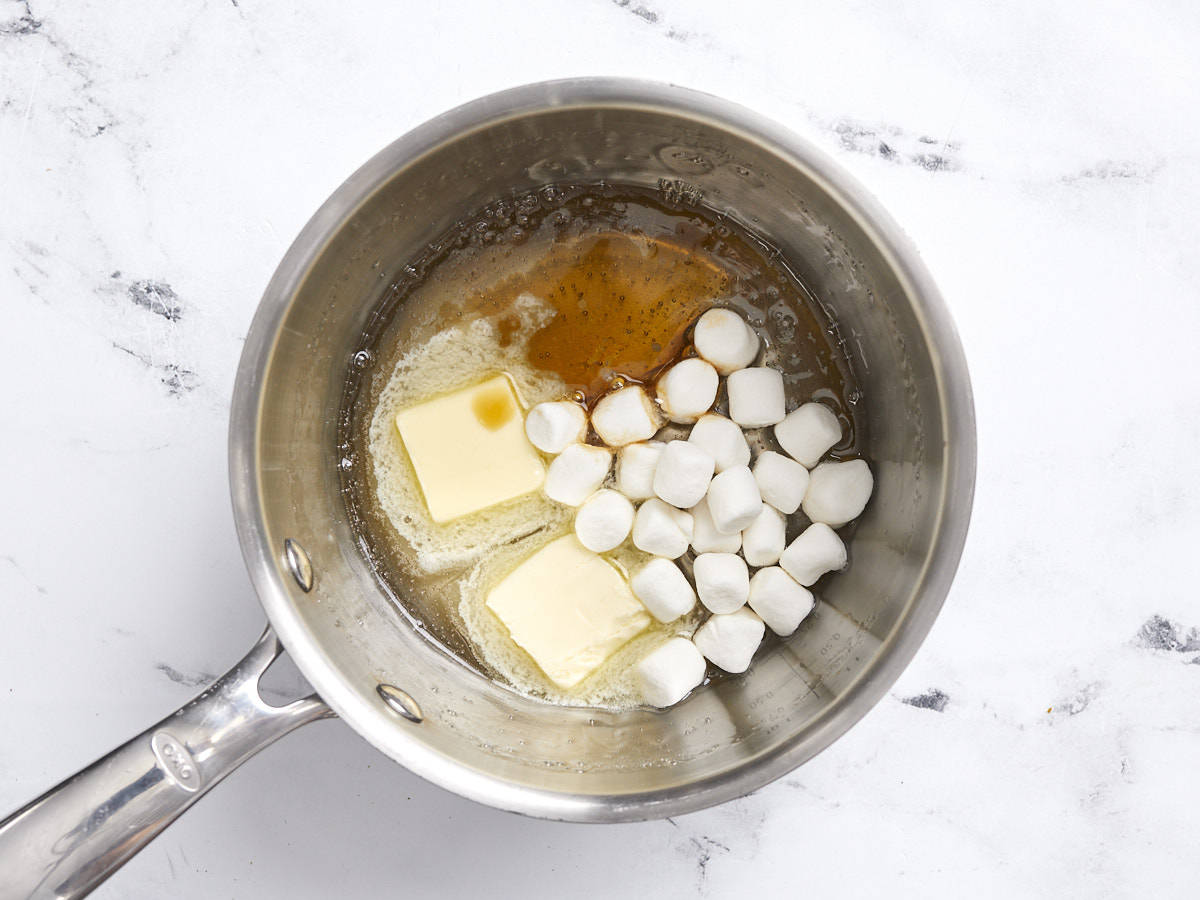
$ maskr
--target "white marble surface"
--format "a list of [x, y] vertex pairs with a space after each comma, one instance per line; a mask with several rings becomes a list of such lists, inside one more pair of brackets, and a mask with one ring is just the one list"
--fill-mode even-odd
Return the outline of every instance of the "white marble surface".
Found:
[[416, 780], [335, 721], [309, 726], [246, 765], [97, 892], [97, 897], [724, 896], [1174, 896], [1193, 894], [1200, 823], [1195, 777], [1200, 740], [1200, 382], [1194, 347], [1200, 332], [1200, 113], [1200, 9], [1193, 2], [804, 2], [681, 0], [390, 3], [234, 2], [0, 2], [0, 469], [0, 810], [15, 807], [176, 706], [248, 648], [262, 622], [236, 546], [226, 488], [225, 427], [232, 378], [243, 335], [268, 277], [301, 224], [348, 172], [391, 139], [442, 109], [502, 87], [550, 77], [612, 73], [668, 80], [715, 92], [774, 116], [832, 153], [882, 199], [918, 243], [956, 316], [973, 370], [979, 418], [980, 480], [971, 536], [953, 593], [922, 651], [888, 697], [841, 741], [801, 770], [746, 799], [672, 821], [607, 828], [528, 821], [479, 807]]

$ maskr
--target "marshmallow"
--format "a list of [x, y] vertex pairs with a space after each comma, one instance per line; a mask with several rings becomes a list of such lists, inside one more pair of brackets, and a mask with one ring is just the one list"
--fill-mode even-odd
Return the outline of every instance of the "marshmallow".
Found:
[[753, 471], [763, 501], [786, 515], [794, 513], [800, 506], [809, 482], [809, 472], [803, 465], [775, 451], [763, 451], [756, 460]]
[[623, 495], [614, 490], [602, 489], [591, 495], [579, 508], [575, 516], [574, 529], [577, 537], [583, 546], [596, 553], [606, 552], [619, 546], [629, 534], [633, 524], [635, 514], [633, 504]]
[[828, 407], [816, 402], [809, 402], [792, 411], [774, 429], [774, 436], [785, 452], [802, 465], [812, 468], [829, 449], [842, 439], [842, 427], [837, 417]]
[[660, 455], [653, 478], [653, 491], [659, 498], [679, 508], [691, 508], [703, 498], [713, 477], [715, 463], [711, 455], [696, 445], [680, 440], [675, 440], [668, 443]]
[[736, 531], [729, 534], [723, 534], [717, 530], [709, 511], [707, 499], [700, 501], [691, 511], [695, 520], [691, 544], [693, 549], [697, 554], [714, 552], [725, 553], [738, 553], [742, 545], [742, 534]]
[[570, 401], [541, 402], [531, 409], [525, 420], [525, 429], [528, 439], [537, 449], [550, 454], [559, 454], [573, 443], [581, 442], [586, 438], [587, 418], [585, 410], [578, 404]]
[[653, 496], [653, 478], [655, 469], [665, 443], [658, 441], [628, 443], [619, 452], [616, 469], [616, 486], [619, 491], [632, 500], [648, 499]]
[[758, 570], [750, 581], [748, 604], [772, 631], [781, 636], [791, 635], [816, 604], [812, 593], [800, 585], [781, 568], [774, 566]]
[[744, 428], [758, 428], [777, 424], [785, 418], [786, 411], [783, 378], [778, 370], [766, 367], [744, 368], [734, 372], [727, 379], [727, 388], [730, 418]]
[[550, 499], [572, 506], [578, 506], [597, 490], [608, 474], [612, 459], [612, 452], [605, 448], [578, 443], [567, 447], [548, 467], [543, 487], [544, 492]]
[[730, 553], [703, 553], [695, 558], [693, 569], [697, 592], [702, 603], [713, 613], [730, 613], [742, 607], [748, 599], [749, 575], [745, 561], [738, 555]]
[[633, 592], [653, 616], [661, 622], [667, 623], [691, 611], [696, 601], [696, 594], [687, 579], [677, 565], [668, 559], [657, 558], [650, 561], [632, 576], [630, 583]]
[[702, 359], [685, 359], [671, 367], [659, 380], [657, 386], [657, 396], [662, 407], [670, 421], [687, 424], [693, 423], [714, 404], [719, 383], [719, 376], [711, 364]]
[[732, 673], [742, 673], [747, 669], [765, 633], [764, 623], [753, 611], [743, 608], [729, 614], [721, 614], [710, 617], [697, 631], [693, 637], [693, 642], [702, 655], [723, 670]]
[[722, 376], [750, 365], [758, 354], [759, 340], [756, 334], [738, 313], [725, 309], [715, 308], [709, 310], [700, 317], [694, 329], [693, 341], [699, 355], [713, 365]]
[[703, 681], [707, 667], [703, 657], [692, 641], [682, 637], [673, 637], [643, 658], [635, 668], [636, 679], [643, 698], [650, 705], [661, 708], [669, 707], [680, 701]]
[[717, 414], [707, 414], [700, 417], [692, 429], [687, 441], [696, 444], [709, 453], [715, 460], [715, 471], [719, 473], [733, 466], [748, 465], [751, 456], [750, 449], [742, 429], [731, 420]]
[[632, 385], [607, 394], [596, 404], [591, 417], [592, 425], [602, 440], [610, 446], [618, 447], [637, 441], [648, 440], [656, 433], [661, 423], [660, 413], [641, 386]]
[[780, 556], [779, 565], [800, 584], [806, 587], [812, 586], [825, 572], [843, 569], [848, 559], [844, 544], [833, 530], [825, 523], [813, 523], [793, 541]]
[[742, 553], [748, 565], [758, 567], [775, 565], [785, 546], [786, 520], [784, 515], [768, 504], [762, 504], [760, 513], [742, 532]]
[[654, 555], [674, 559], [685, 553], [691, 540], [693, 528], [693, 518], [690, 514], [674, 508], [656, 498], [650, 498], [637, 509], [632, 532], [632, 541], [637, 548]]
[[725, 535], [744, 530], [760, 514], [762, 503], [757, 484], [749, 468], [744, 465], [728, 469], [713, 478], [708, 488], [707, 499], [708, 509], [717, 530]]
[[873, 477], [866, 462], [860, 459], [843, 462], [825, 462], [813, 469], [803, 503], [804, 513], [815, 522], [822, 522], [834, 527], [840, 527], [856, 517], [863, 511], [873, 489]]

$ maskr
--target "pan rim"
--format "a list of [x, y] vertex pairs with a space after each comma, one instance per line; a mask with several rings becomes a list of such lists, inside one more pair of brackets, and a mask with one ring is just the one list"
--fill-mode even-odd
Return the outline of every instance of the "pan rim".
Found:
[[[365, 739], [415, 774], [450, 791], [489, 806], [542, 818], [580, 822], [624, 822], [666, 817], [691, 812], [748, 794], [800, 766], [836, 741], [879, 702], [916, 654], [946, 599], [965, 544], [973, 502], [976, 468], [975, 408], [964, 352], [944, 301], [908, 238], [866, 189], [824, 153], [791, 131], [740, 105], [697, 91], [665, 83], [621, 78], [574, 78], [523, 85], [470, 101], [418, 126], [377, 153], [337, 188], [310, 219], [285, 254], [266, 289], [249, 328], [236, 376], [229, 427], [230, 489], [239, 542], [251, 580], [270, 621], [298, 666], [325, 702]], [[904, 287], [926, 338], [941, 390], [939, 400], [947, 453], [941, 488], [943, 497], [931, 550], [914, 585], [913, 597], [872, 665], [814, 720], [771, 752], [727, 771], [671, 788], [617, 795], [570, 794], [511, 783], [471, 768], [428, 748], [417, 738], [384, 744], [375, 739], [371, 723], [387, 714], [376, 704], [369, 704], [343, 681], [320, 641], [301, 620], [284, 585], [262, 512], [257, 465], [262, 388], [280, 327], [298, 287], [337, 231], [397, 170], [447, 142], [515, 116], [564, 107], [644, 108], [709, 122], [759, 144], [804, 171], [826, 191], [871, 239]]]

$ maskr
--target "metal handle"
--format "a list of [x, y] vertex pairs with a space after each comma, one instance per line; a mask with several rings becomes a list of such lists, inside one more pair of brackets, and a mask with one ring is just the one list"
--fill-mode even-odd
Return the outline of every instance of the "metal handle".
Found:
[[314, 694], [281, 707], [268, 706], [257, 691], [260, 677], [284, 649], [269, 625], [251, 651], [221, 678], [182, 708], [39, 797], [0, 823], [0, 898], [78, 898], [87, 895], [210, 789], [252, 755], [299, 726], [334, 713]]

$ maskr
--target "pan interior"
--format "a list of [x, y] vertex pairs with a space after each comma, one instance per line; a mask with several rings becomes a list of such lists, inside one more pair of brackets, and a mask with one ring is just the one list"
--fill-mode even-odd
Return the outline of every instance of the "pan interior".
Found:
[[[343, 491], [359, 544], [396, 606], [457, 659], [530, 694], [560, 703], [620, 708], [638, 704], [630, 670], [632, 662], [683, 628], [690, 634], [698, 615], [667, 625], [654, 624], [576, 688], [564, 691], [548, 681], [480, 604], [490, 585], [517, 562], [571, 529], [572, 510], [533, 494], [450, 524], [432, 522], [393, 420], [404, 407], [504, 372], [513, 380], [527, 404], [577, 395], [591, 406], [615, 383], [653, 382], [653, 377], [686, 352], [686, 329], [715, 301], [738, 310], [764, 337], [764, 363], [781, 371], [793, 406], [814, 398], [838, 413], [845, 437], [832, 450], [837, 459], [858, 458], [866, 439], [862, 409], [869, 401], [859, 389], [835, 324], [770, 246], [729, 217], [665, 192], [608, 183], [601, 185], [551, 185], [496, 201], [462, 220], [402, 269], [405, 275], [387, 286], [348, 373], [339, 429]], [[635, 571], [645, 560], [627, 545], [614, 555], [627, 571]], [[810, 523], [799, 510], [790, 518], [789, 539]], [[751, 434], [753, 445], [776, 448], [767, 428]], [[687, 428], [668, 426], [659, 438], [686, 437]], [[729, 414], [723, 394], [716, 411]]]

